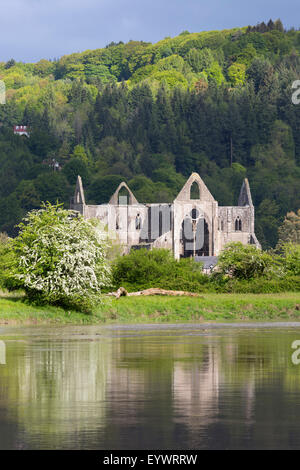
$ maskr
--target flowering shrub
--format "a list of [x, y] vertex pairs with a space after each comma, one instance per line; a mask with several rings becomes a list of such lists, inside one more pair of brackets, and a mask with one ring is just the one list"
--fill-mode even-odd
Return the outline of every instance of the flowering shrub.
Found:
[[13, 244], [13, 248], [15, 256], [15, 271], [12, 276], [22, 285], [30, 299], [87, 311], [90, 311], [93, 306], [100, 298], [100, 289], [109, 282], [109, 270], [106, 258], [107, 241], [105, 233], [95, 221], [87, 221], [78, 213], [65, 210], [59, 205], [52, 205], [48, 202], [41, 209], [31, 211], [19, 226], [20, 232]]

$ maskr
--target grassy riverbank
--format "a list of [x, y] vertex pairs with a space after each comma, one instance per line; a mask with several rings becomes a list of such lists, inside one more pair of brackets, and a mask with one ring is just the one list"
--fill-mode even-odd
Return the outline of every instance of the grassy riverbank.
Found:
[[50, 306], [39, 307], [25, 304], [21, 295], [2, 294], [0, 298], [0, 325], [11, 324], [39, 324], [43, 323], [64, 324], [88, 324], [121, 323], [183, 322], [190, 321], [215, 321], [222, 320], [232, 321], [255, 320], [300, 320], [300, 293], [283, 293], [279, 294], [204, 294], [197, 298], [183, 297], [123, 297], [118, 300], [112, 299], [105, 299], [103, 305], [99, 306], [91, 316]]

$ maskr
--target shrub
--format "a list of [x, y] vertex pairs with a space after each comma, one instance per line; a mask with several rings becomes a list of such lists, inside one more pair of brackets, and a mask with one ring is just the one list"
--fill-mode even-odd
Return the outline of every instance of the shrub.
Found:
[[65, 210], [59, 205], [52, 205], [48, 202], [41, 209], [31, 211], [19, 226], [20, 233], [13, 242], [14, 266], [11, 274], [6, 283], [15, 280], [23, 287], [28, 297], [32, 301], [60, 305], [88, 312], [100, 298], [100, 288], [108, 283], [109, 273], [105, 254], [106, 248], [105, 235], [95, 223], [84, 220], [82, 216], [74, 212]]
[[250, 279], [254, 277], [262, 276], [264, 274], [270, 269], [272, 268], [274, 263], [272, 257], [268, 254], [258, 249], [252, 245], [244, 245], [239, 242], [234, 242], [227, 245], [219, 257], [218, 266], [223, 274], [228, 274], [235, 278], [242, 279]]
[[251, 280], [244, 280], [230, 279], [223, 287], [223, 292], [234, 293], [252, 293], [256, 294], [265, 293], [271, 293], [294, 292], [300, 292], [300, 276], [292, 276], [281, 279], [273, 279], [255, 278]]
[[152, 287], [158, 287], [175, 290], [202, 291], [204, 285], [209, 283], [209, 277], [202, 273], [202, 264], [196, 262], [192, 259], [187, 259], [175, 260], [171, 251], [164, 249], [156, 249], [149, 251], [147, 249], [133, 250], [127, 255], [117, 258], [112, 267], [112, 277], [115, 289], [122, 286], [131, 291], [144, 289]]
[[[131, 251], [129, 255], [117, 257], [113, 262], [112, 271], [113, 288], [125, 287], [130, 292], [153, 287], [158, 287], [173, 290], [181, 290], [202, 293], [207, 292], [232, 293], [277, 293], [291, 291], [300, 291], [300, 275], [289, 275], [283, 276], [284, 270], [282, 266], [284, 259], [274, 255], [273, 257], [251, 246], [245, 246], [240, 243], [234, 243], [227, 246], [219, 258], [219, 270], [210, 275], [203, 274], [201, 264], [190, 258], [175, 260], [171, 252], [165, 249], [154, 249], [150, 251], [144, 249]], [[233, 274], [228, 277], [228, 273]]]
[[12, 270], [15, 263], [15, 257], [14, 253], [12, 249], [12, 239], [9, 238], [6, 233], [0, 233], [0, 289], [7, 289], [11, 290], [13, 289], [17, 289], [19, 285], [18, 281], [11, 277]]
[[300, 244], [286, 243], [281, 245], [280, 250], [281, 251], [283, 255], [282, 262], [284, 269], [287, 275], [298, 276], [300, 276]]

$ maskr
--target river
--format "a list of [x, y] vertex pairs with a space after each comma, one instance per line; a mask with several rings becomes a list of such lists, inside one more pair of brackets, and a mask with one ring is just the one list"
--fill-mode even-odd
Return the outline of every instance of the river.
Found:
[[300, 449], [300, 366], [292, 362], [292, 343], [300, 338], [300, 323], [199, 324], [96, 326], [0, 326], [0, 449], [241, 449]]

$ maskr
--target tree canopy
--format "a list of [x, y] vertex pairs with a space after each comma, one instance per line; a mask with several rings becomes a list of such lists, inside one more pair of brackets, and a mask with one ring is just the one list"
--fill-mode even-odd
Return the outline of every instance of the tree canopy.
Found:
[[[250, 27], [195, 33], [185, 32], [174, 38], [166, 38], [155, 44], [139, 41], [112, 43], [105, 48], [66, 55], [55, 61], [41, 60], [33, 65], [10, 60], [0, 64], [0, 78], [6, 84], [6, 104], [0, 106], [0, 230], [14, 237], [17, 233], [15, 226], [28, 210], [38, 208], [41, 201], [62, 202], [68, 207], [77, 172], [82, 175], [88, 202], [100, 203], [108, 201], [119, 180], [125, 180], [136, 192], [140, 202], [171, 202], [179, 191], [185, 178], [193, 171], [199, 172], [220, 205], [236, 205], [241, 179], [248, 176], [256, 209], [256, 230], [263, 247], [274, 247], [278, 241], [278, 229], [288, 212], [296, 212], [300, 206], [299, 182], [300, 178], [300, 107], [291, 103], [292, 83], [300, 76], [300, 31], [284, 29], [279, 19]], [[29, 126], [30, 137], [13, 135], [13, 125]]]

